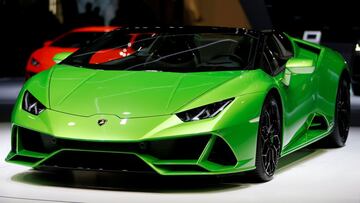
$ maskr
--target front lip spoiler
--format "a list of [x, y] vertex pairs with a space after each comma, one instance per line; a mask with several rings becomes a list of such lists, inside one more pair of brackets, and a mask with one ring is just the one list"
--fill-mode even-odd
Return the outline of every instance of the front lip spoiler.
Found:
[[160, 174], [159, 174], [154, 171], [139, 171], [115, 170], [108, 170], [98, 169], [80, 168], [67, 167], [51, 166], [37, 166], [39, 167], [35, 167], [35, 169], [43, 171], [57, 172], [60, 171], [77, 171], [96, 172], [112, 173], [127, 174], [138, 174], [155, 175], [160, 176]]

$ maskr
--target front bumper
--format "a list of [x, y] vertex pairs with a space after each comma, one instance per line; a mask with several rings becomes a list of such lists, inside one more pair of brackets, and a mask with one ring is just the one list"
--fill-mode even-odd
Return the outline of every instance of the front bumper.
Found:
[[97, 170], [102, 171], [133, 172], [149, 173], [154, 172], [164, 175], [216, 174], [220, 171], [225, 172], [237, 171], [238, 166], [238, 162], [234, 154], [228, 144], [219, 136], [208, 134], [171, 139], [131, 142], [113, 142], [83, 141], [59, 138], [34, 131], [17, 126], [13, 126], [12, 141], [12, 148], [7, 158], [7, 161], [36, 168], [45, 169]]
[[[237, 98], [232, 104], [231, 111], [226, 111], [214, 118], [191, 122], [183, 122], [174, 115], [169, 115], [140, 118], [120, 118], [114, 115], [94, 115], [88, 117], [68, 114], [48, 109], [37, 116], [28, 113], [21, 109], [20, 104], [16, 107], [13, 114], [12, 139], [12, 148], [5, 161], [36, 168], [48, 169], [96, 170], [105, 171], [136, 172], [153, 172], [163, 175], [211, 175], [233, 173], [255, 169], [255, 158], [258, 124], [257, 120], [262, 104], [257, 97], [257, 94]], [[101, 119], [107, 119], [106, 124], [100, 126], [97, 122]], [[247, 103], [260, 108], [243, 108]]]

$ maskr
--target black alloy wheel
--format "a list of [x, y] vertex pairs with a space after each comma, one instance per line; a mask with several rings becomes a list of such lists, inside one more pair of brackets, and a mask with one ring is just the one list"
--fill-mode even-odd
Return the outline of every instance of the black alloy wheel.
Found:
[[336, 122], [338, 123], [339, 133], [341, 140], [341, 141], [344, 145], [347, 139], [350, 126], [350, 94], [349, 85], [347, 81], [346, 80], [342, 80], [338, 91], [336, 107]]
[[344, 147], [348, 137], [350, 125], [350, 89], [350, 84], [348, 80], [343, 76], [340, 79], [337, 94], [335, 107], [335, 111], [334, 128], [333, 132], [322, 140], [321, 141], [320, 143], [326, 147], [331, 147], [335, 148], [340, 147]]
[[265, 101], [262, 110], [259, 121], [259, 126], [257, 143], [256, 162], [255, 161], [256, 169], [250, 173], [256, 182], [263, 182], [271, 180], [275, 172], [277, 166], [281, 151], [282, 122], [282, 118], [281, 114], [280, 107], [277, 101], [273, 96], [269, 95]]

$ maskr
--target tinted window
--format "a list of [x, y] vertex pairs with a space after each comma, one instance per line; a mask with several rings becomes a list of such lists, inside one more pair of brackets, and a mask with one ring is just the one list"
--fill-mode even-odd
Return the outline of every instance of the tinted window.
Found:
[[274, 57], [278, 64], [278, 67], [282, 67], [286, 62], [288, 59], [288, 57], [284, 57], [284, 55], [282, 51], [281, 47], [278, 41], [273, 36], [269, 36], [267, 39], [267, 43], [266, 43], [268, 48], [272, 53], [273, 57]]
[[109, 33], [86, 48], [80, 50], [66, 59], [63, 63], [71, 65], [97, 69], [126, 70], [168, 71], [169, 72], [190, 72], [213, 71], [241, 70], [247, 68], [249, 63], [251, 50], [254, 43], [254, 39], [244, 34], [218, 33], [150, 33], [127, 33], [123, 31]]
[[293, 46], [291, 42], [287, 36], [282, 33], [275, 33], [274, 36], [277, 41], [280, 45], [283, 53], [282, 53], [284, 57], [285, 57], [289, 58], [293, 56], [294, 52], [293, 50]]
[[268, 46], [266, 46], [263, 53], [263, 56], [261, 65], [264, 69], [264, 71], [271, 75], [273, 75], [279, 67], [278, 60], [277, 62], [275, 55], [274, 57], [274, 53], [270, 50]]

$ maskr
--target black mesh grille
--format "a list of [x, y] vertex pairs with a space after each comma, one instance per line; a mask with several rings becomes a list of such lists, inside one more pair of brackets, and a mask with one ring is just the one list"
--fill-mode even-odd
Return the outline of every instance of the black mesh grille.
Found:
[[18, 128], [14, 126], [12, 130], [11, 137], [11, 151], [15, 153], [16, 153], [17, 149], [16, 151], [17, 141], [17, 130]]
[[33, 163], [37, 162], [41, 160], [41, 158], [29, 157], [28, 156], [16, 155], [15, 157], [11, 158], [11, 161], [18, 161], [29, 162]]
[[232, 151], [229, 147], [225, 142], [224, 140], [218, 137], [217, 137], [215, 141], [215, 143], [208, 158], [209, 161], [219, 164], [224, 165], [234, 166], [237, 162], [236, 158]]
[[94, 152], [72, 151], [63, 151], [40, 164], [46, 167], [52, 167], [73, 169], [86, 170], [92, 170], [115, 171], [143, 172], [154, 172], [148, 165], [135, 155], [129, 154], [114, 153], [102, 152]]
[[147, 148], [148, 153], [160, 159], [198, 159], [205, 147], [209, 139], [209, 136], [196, 136], [198, 137], [185, 138], [169, 140], [153, 141], [155, 142], [148, 142], [148, 150]]
[[85, 141], [62, 139], [57, 138], [19, 127], [19, 139], [21, 140], [22, 148], [31, 151], [43, 153], [50, 153], [62, 149], [73, 149], [90, 150], [105, 151], [128, 152], [132, 152], [142, 154], [147, 154], [155, 157], [159, 159], [198, 159], [209, 140], [210, 136], [208, 135], [184, 138], [171, 139], [156, 141], [134, 142], [107, 142]]
[[209, 171], [197, 165], [156, 165], [156, 167], [167, 170], [171, 171], [184, 172], [207, 172]]
[[79, 149], [88, 150], [111, 151], [134, 152], [141, 152], [142, 148], [141, 148], [139, 143], [126, 143], [104, 142], [100, 142], [82, 141], [62, 139], [56, 138], [52, 136], [44, 134], [34, 131], [19, 127], [18, 126], [19, 134], [19, 139], [21, 143], [21, 147], [26, 150], [43, 153], [49, 153], [54, 152], [61, 149]]
[[30, 130], [24, 128], [18, 127], [18, 137], [20, 141], [21, 148], [26, 150], [31, 151], [42, 153], [49, 153], [54, 151], [52, 147], [54, 146], [54, 142], [50, 136], [43, 135], [37, 132]]

